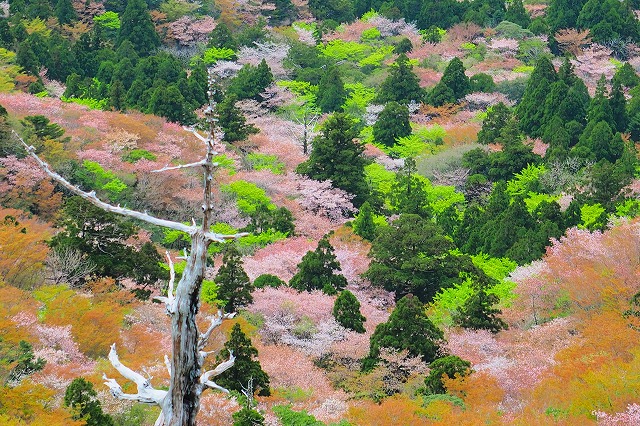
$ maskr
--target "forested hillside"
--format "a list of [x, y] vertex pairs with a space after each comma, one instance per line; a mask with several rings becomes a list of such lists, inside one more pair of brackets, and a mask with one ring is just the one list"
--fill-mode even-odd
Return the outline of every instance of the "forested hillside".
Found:
[[[640, 424], [640, 178], [640, 30], [638, 1], [349, 0], [199, 1], [181, 0], [81, 1], [19, 0], [0, 3], [0, 423], [6, 425], [161, 426], [165, 413], [123, 374], [118, 359], [154, 391], [172, 393], [171, 356], [175, 356], [174, 285], [193, 272], [190, 254], [200, 225], [212, 241], [202, 255], [207, 267], [190, 300], [198, 319], [205, 386], [197, 416], [200, 425], [629, 425]], [[100, 207], [97, 199], [114, 206], [111, 213]], [[52, 169], [68, 182], [51, 179]]]

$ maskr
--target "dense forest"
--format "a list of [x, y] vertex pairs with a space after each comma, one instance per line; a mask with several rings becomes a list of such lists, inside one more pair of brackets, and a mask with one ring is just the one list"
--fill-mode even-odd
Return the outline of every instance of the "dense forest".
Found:
[[[126, 1], [18, 0], [0, 3], [0, 422], [4, 425], [152, 426], [161, 412], [158, 406], [119, 400], [113, 386], [130, 395], [137, 389], [116, 373], [110, 350], [157, 390], [170, 389], [165, 355], [172, 355], [170, 308], [157, 301], [172, 299], [173, 281], [188, 275], [192, 234], [105, 211], [54, 179], [36, 160], [41, 159], [73, 186], [105, 202], [179, 224], [204, 223], [211, 233], [238, 237], [207, 246], [205, 274], [195, 298], [202, 331], [218, 315], [226, 316], [201, 351], [212, 354], [204, 366], [211, 371], [234, 356], [234, 365], [216, 375], [215, 383], [231, 392], [205, 391], [199, 404], [198, 425], [336, 425], [640, 424], [640, 154], [640, 3], [636, 0], [387, 0], [201, 0], [136, 0]], [[203, 159], [216, 170], [210, 182], [193, 166]], [[203, 188], [213, 187], [213, 203], [203, 204]], [[216, 143], [215, 157], [202, 143], [208, 136]]]

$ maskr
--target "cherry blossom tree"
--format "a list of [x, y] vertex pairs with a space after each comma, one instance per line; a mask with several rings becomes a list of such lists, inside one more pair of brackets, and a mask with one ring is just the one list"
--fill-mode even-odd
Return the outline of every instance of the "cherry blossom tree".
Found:
[[[213, 378], [232, 367], [235, 359], [233, 355], [213, 369], [206, 372], [203, 368], [206, 356], [212, 353], [205, 348], [213, 332], [224, 320], [234, 315], [218, 313], [211, 318], [210, 326], [203, 332], [199, 330], [196, 320], [199, 309], [199, 293], [205, 273], [209, 245], [213, 242], [221, 243], [247, 234], [225, 235], [211, 232], [210, 228], [213, 223], [213, 213], [216, 203], [213, 193], [216, 147], [219, 142], [216, 138], [214, 112], [213, 89], [209, 89], [210, 102], [205, 112], [210, 128], [208, 136], [204, 137], [193, 130], [194, 135], [204, 142], [206, 149], [205, 157], [200, 161], [173, 167], [164, 167], [156, 172], [187, 168], [202, 168], [204, 173], [204, 190], [202, 204], [202, 218], [199, 226], [193, 218], [191, 225], [159, 218], [137, 211], [106, 203], [97, 198], [94, 191], [86, 192], [71, 183], [50, 168], [35, 152], [35, 148], [28, 145], [14, 132], [29, 154], [48, 175], [63, 187], [101, 209], [158, 226], [187, 233], [191, 238], [190, 252], [186, 256], [186, 266], [175, 290], [174, 285], [175, 276], [172, 260], [168, 257], [171, 274], [167, 296], [157, 298], [165, 304], [167, 312], [171, 318], [172, 357], [165, 356], [165, 363], [171, 377], [168, 390], [154, 388], [146, 377], [121, 363], [113, 343], [108, 358], [113, 367], [124, 377], [137, 385], [137, 393], [124, 393], [117, 381], [104, 375], [105, 383], [116, 398], [159, 405], [162, 411], [154, 426], [195, 426], [202, 392], [208, 388], [227, 391], [214, 382]], [[214, 88], [214, 77], [210, 74], [210, 88]]]

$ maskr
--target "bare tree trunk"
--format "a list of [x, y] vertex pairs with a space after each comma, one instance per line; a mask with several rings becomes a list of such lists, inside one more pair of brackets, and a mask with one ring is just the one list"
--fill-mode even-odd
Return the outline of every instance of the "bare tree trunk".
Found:
[[173, 354], [171, 379], [169, 391], [172, 413], [168, 416], [165, 408], [165, 417], [171, 418], [168, 425], [182, 426], [195, 425], [200, 403], [200, 397], [202, 390], [200, 379], [202, 372], [202, 360], [199, 354], [198, 345], [199, 334], [196, 323], [196, 318], [199, 308], [199, 294], [206, 264], [207, 249], [209, 242], [201, 232], [192, 236], [191, 252], [181, 280], [177, 287], [176, 300], [176, 311], [173, 315], [172, 322], [172, 334], [173, 338], [172, 349]]
[[[202, 223], [199, 227], [194, 220], [192, 225], [157, 218], [144, 213], [108, 204], [98, 199], [93, 192], [83, 191], [49, 168], [48, 164], [39, 158], [33, 147], [29, 146], [14, 132], [29, 153], [50, 177], [69, 190], [91, 203], [104, 210], [141, 220], [151, 224], [185, 232], [191, 236], [191, 250], [187, 258], [187, 263], [174, 294], [173, 288], [175, 273], [171, 259], [167, 253], [171, 275], [167, 297], [156, 297], [165, 303], [167, 312], [171, 317], [172, 355], [170, 361], [165, 354], [165, 363], [170, 374], [170, 383], [168, 391], [153, 388], [149, 380], [120, 363], [114, 343], [109, 354], [110, 363], [122, 376], [134, 382], [138, 392], [134, 394], [125, 394], [115, 379], [104, 378], [113, 395], [121, 399], [159, 405], [162, 411], [154, 426], [195, 426], [200, 404], [200, 398], [204, 389], [210, 388], [229, 393], [210, 379], [233, 367], [235, 358], [231, 352], [228, 360], [218, 365], [214, 370], [203, 371], [204, 358], [210, 353], [205, 351], [206, 345], [213, 330], [221, 324], [223, 319], [230, 318], [234, 314], [224, 315], [220, 312], [212, 318], [209, 328], [203, 333], [198, 330], [196, 320], [199, 309], [199, 297], [206, 266], [208, 245], [212, 242], [222, 242], [248, 234], [223, 235], [210, 232], [214, 204], [212, 188], [215, 168], [213, 161], [215, 154], [215, 124], [213, 94], [210, 89], [209, 94], [210, 103], [205, 112], [210, 128], [208, 138], [203, 137], [193, 130], [194, 135], [206, 143], [206, 154], [204, 159], [196, 163], [164, 168], [156, 172], [193, 167], [202, 167], [204, 173], [203, 214]], [[210, 74], [210, 88], [215, 87]]]

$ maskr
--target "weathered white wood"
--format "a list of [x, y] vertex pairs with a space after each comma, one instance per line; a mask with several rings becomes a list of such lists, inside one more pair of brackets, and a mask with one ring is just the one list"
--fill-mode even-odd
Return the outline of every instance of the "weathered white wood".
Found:
[[[115, 379], [104, 378], [113, 395], [122, 399], [160, 405], [162, 411], [155, 423], [156, 426], [195, 426], [202, 391], [207, 388], [229, 392], [209, 379], [232, 367], [235, 359], [231, 353], [230, 358], [215, 369], [202, 373], [204, 358], [208, 353], [203, 350], [212, 332], [219, 324], [216, 319], [202, 337], [197, 329], [196, 318], [199, 308], [199, 295], [206, 268], [208, 247], [211, 242], [223, 242], [249, 234], [243, 233], [227, 235], [210, 232], [214, 203], [212, 187], [215, 165], [212, 158], [217, 154], [215, 150], [215, 124], [213, 96], [211, 88], [209, 92], [210, 103], [205, 111], [210, 128], [209, 135], [205, 138], [192, 128], [192, 133], [206, 144], [206, 154], [202, 161], [183, 166], [167, 167], [159, 171], [196, 166], [202, 166], [204, 181], [202, 222], [199, 227], [193, 219], [192, 225], [157, 218], [144, 213], [112, 205], [99, 200], [93, 192], [83, 191], [49, 168], [48, 164], [39, 158], [33, 147], [29, 146], [14, 132], [29, 154], [50, 177], [70, 191], [103, 210], [140, 220], [155, 225], [184, 232], [191, 236], [190, 254], [185, 254], [187, 265], [174, 291], [175, 272], [170, 257], [169, 262], [171, 275], [167, 297], [159, 297], [166, 305], [171, 318], [172, 354], [171, 359], [165, 356], [165, 363], [170, 375], [169, 391], [154, 389], [147, 379], [122, 364], [119, 359], [114, 344], [109, 354], [109, 361], [122, 376], [136, 383], [138, 394], [125, 394]], [[233, 315], [219, 315], [219, 322]], [[213, 79], [210, 74], [210, 88], [213, 87]]]
[[120, 386], [115, 379], [110, 379], [105, 375], [103, 375], [104, 383], [110, 388], [111, 392], [116, 398], [150, 404], [161, 404], [167, 395], [167, 391], [153, 388], [148, 380], [138, 373], [125, 366], [121, 363], [117, 354], [116, 348], [114, 343], [111, 348], [108, 358], [113, 367], [125, 378], [135, 383], [137, 387], [137, 394], [125, 394]]

